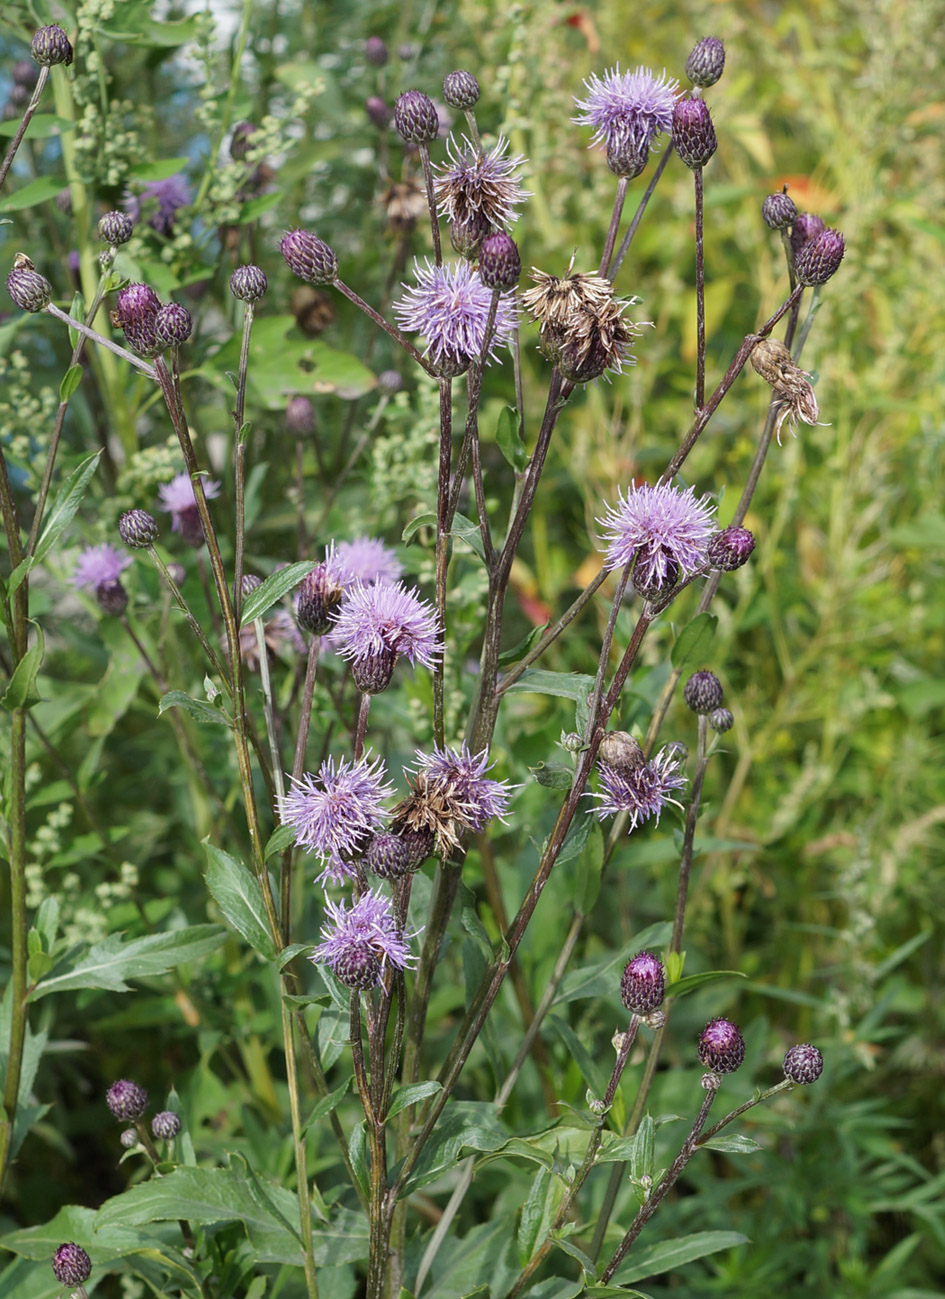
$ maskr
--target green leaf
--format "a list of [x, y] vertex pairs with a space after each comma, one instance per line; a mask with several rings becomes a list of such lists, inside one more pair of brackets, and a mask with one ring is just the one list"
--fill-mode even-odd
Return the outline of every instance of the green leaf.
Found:
[[524, 691], [567, 698], [586, 705], [589, 696], [594, 684], [594, 678], [587, 674], [558, 672], [529, 668], [509, 688], [509, 692]]
[[302, 1129], [303, 1135], [316, 1123], [333, 1112], [348, 1090], [352, 1081], [353, 1075], [349, 1075], [340, 1086], [320, 1099], [314, 1106], [304, 1123]]
[[[66, 118], [48, 113], [35, 113], [27, 128], [24, 139], [45, 139], [56, 133], [74, 130], [75, 123]], [[0, 137], [13, 137], [20, 125], [20, 118], [12, 118], [0, 122]], [[64, 180], [60, 188], [66, 184]]]
[[186, 169], [189, 164], [189, 158], [185, 156], [137, 164], [129, 168], [128, 176], [137, 181], [149, 183], [168, 179]]
[[410, 545], [414, 538], [421, 528], [428, 527], [435, 529], [437, 520], [436, 513], [430, 510], [422, 512], [407, 522], [403, 530], [401, 540], [406, 545]]
[[535, 1175], [527, 1198], [522, 1208], [518, 1236], [518, 1254], [520, 1266], [524, 1267], [547, 1235], [554, 1217], [563, 1197], [565, 1189], [560, 1179], [545, 1167], [539, 1167]]
[[665, 1241], [634, 1251], [617, 1273], [622, 1283], [643, 1279], [676, 1269], [698, 1259], [748, 1242], [748, 1237], [734, 1231], [706, 1231]]
[[483, 561], [485, 561], [485, 554], [479, 524], [459, 513], [455, 513], [450, 535], [468, 544]]
[[579, 915], [588, 915], [596, 904], [600, 889], [604, 858], [604, 843], [602, 830], [598, 822], [588, 815], [585, 820], [591, 823], [584, 845], [578, 859], [576, 875], [575, 908]]
[[158, 716], [162, 715], [171, 708], [182, 708], [199, 723], [233, 728], [233, 720], [221, 709], [213, 706], [205, 701], [196, 699], [185, 692], [175, 689], [163, 695], [159, 701]]
[[651, 1116], [647, 1114], [641, 1120], [634, 1138], [631, 1160], [631, 1174], [634, 1181], [639, 1182], [644, 1178], [652, 1178], [654, 1173], [654, 1151], [655, 1125]]
[[[376, 387], [375, 375], [354, 355], [334, 349], [319, 339], [310, 338], [300, 332], [292, 315], [260, 316], [254, 322], [252, 340], [252, 357], [248, 372], [248, 405], [270, 410], [284, 410], [288, 394], [333, 394], [348, 400], [358, 398]], [[216, 386], [228, 385], [223, 372], [238, 370], [241, 339], [240, 330], [197, 373]]]
[[703, 661], [715, 635], [718, 622], [718, 617], [703, 611], [692, 619], [677, 637], [670, 655], [672, 666], [678, 670], [691, 659]]
[[36, 630], [36, 638], [33, 644], [21, 658], [15, 669], [0, 703], [10, 711], [18, 708], [29, 709], [42, 700], [37, 687], [37, 679], [45, 654], [45, 640], [41, 629], [37, 623], [29, 621]]
[[558, 761], [546, 762], [542, 761], [534, 767], [529, 768], [535, 780], [544, 787], [561, 790], [570, 789], [574, 778], [574, 772], [570, 765]]
[[287, 825], [280, 825], [274, 830], [265, 847], [264, 856], [267, 859], [272, 856], [276, 855], [295, 845], [297, 832], [294, 827]]
[[500, 413], [496, 431], [496, 442], [503, 456], [518, 474], [524, 471], [527, 461], [527, 452], [519, 432], [519, 418], [517, 409], [506, 405]]
[[317, 566], [317, 561], [306, 560], [291, 564], [273, 573], [256, 588], [243, 603], [241, 609], [241, 622], [244, 626], [263, 616], [273, 604], [284, 598], [310, 572]]
[[708, 984], [724, 981], [735, 978], [748, 978], [745, 974], [739, 971], [709, 971], [691, 975], [669, 984], [666, 989], [666, 997], [678, 998]]
[[68, 185], [65, 176], [40, 177], [29, 182], [16, 191], [4, 197], [0, 203], [0, 211], [5, 212], [20, 211], [52, 199]]
[[445, 1109], [424, 1149], [402, 1194], [409, 1195], [418, 1188], [434, 1180], [446, 1170], [454, 1168], [465, 1149], [483, 1152], [497, 1150], [508, 1142], [509, 1134], [499, 1119], [491, 1102], [454, 1101]]
[[80, 363], [76, 363], [67, 370], [60, 384], [59, 394], [61, 403], [66, 403], [80, 385], [84, 369]]
[[431, 1080], [399, 1088], [394, 1092], [387, 1115], [388, 1120], [405, 1108], [428, 1096], [434, 1095], [442, 1090], [442, 1084]]
[[50, 993], [79, 988], [97, 988], [120, 992], [130, 991], [125, 980], [156, 976], [200, 958], [219, 948], [226, 939], [226, 930], [220, 925], [204, 924], [166, 933], [150, 934], [124, 943], [120, 934], [114, 934], [95, 944], [68, 969], [43, 980], [31, 991], [30, 1000], [35, 1001]]
[[77, 512], [89, 483], [97, 468], [101, 450], [82, 461], [60, 486], [47, 513], [46, 521], [36, 547], [34, 562], [38, 563], [57, 541]]
[[746, 1154], [753, 1153], [762, 1148], [759, 1144], [749, 1137], [741, 1134], [714, 1137], [700, 1144], [700, 1148], [704, 1148], [731, 1154]]
[[607, 1076], [600, 1061], [594, 1058], [569, 1025], [557, 1015], [549, 1014], [546, 1018], [546, 1025], [553, 1027], [562, 1039], [569, 1053], [580, 1070], [586, 1084], [598, 1097], [603, 1097], [607, 1087]]
[[629, 1289], [622, 1286], [603, 1285], [599, 1286], [591, 1286], [583, 1291], [583, 1295], [590, 1299], [652, 1299], [649, 1295], [634, 1289]]
[[267, 960], [275, 960], [278, 952], [268, 924], [262, 887], [256, 877], [240, 862], [204, 839], [203, 843], [208, 857], [208, 865], [205, 874], [208, 888], [227, 920], [255, 950]]

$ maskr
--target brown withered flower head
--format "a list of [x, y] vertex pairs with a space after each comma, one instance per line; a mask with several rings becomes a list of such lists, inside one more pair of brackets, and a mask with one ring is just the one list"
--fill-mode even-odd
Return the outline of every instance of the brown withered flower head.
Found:
[[409, 179], [392, 183], [382, 196], [381, 200], [384, 205], [389, 225], [392, 231], [398, 234], [409, 234], [415, 229], [418, 219], [427, 213], [427, 202], [424, 190], [414, 181]]
[[635, 364], [630, 348], [639, 331], [639, 325], [626, 319], [623, 313], [629, 303], [614, 298], [612, 281], [593, 273], [573, 272], [573, 260], [564, 276], [559, 277], [534, 269], [531, 274], [536, 286], [522, 294], [521, 301], [526, 311], [540, 326], [540, 348], [570, 382], [588, 382], [609, 370], [620, 373], [624, 364]]
[[815, 393], [810, 381], [810, 374], [796, 366], [789, 350], [781, 341], [771, 338], [764, 338], [756, 345], [750, 357], [753, 368], [771, 387], [775, 395], [776, 424], [775, 431], [779, 444], [782, 426], [787, 421], [792, 434], [796, 436], [797, 425], [799, 421], [811, 426], [827, 426], [818, 420], [819, 410]]
[[410, 781], [411, 791], [394, 809], [392, 815], [392, 832], [399, 835], [407, 832], [434, 835], [437, 853], [445, 857], [459, 845], [461, 835], [466, 828], [466, 822], [456, 800], [449, 791], [430, 779], [428, 773], [421, 771]]

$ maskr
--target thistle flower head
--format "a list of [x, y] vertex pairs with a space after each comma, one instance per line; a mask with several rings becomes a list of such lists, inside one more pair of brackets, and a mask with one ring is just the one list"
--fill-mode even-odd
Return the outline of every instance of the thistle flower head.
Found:
[[344, 591], [352, 582], [352, 573], [331, 542], [326, 548], [324, 559], [303, 580], [299, 587], [296, 602], [296, 616], [300, 626], [314, 635], [323, 635], [331, 626], [332, 616], [340, 605]]
[[166, 347], [179, 346], [188, 340], [192, 331], [192, 319], [189, 311], [178, 303], [168, 303], [160, 307], [154, 319], [155, 332], [159, 343]]
[[382, 201], [391, 230], [400, 234], [408, 234], [414, 230], [418, 220], [427, 210], [427, 202], [424, 190], [412, 178], [392, 183], [382, 196]]
[[266, 275], [259, 267], [252, 264], [238, 266], [231, 276], [229, 283], [230, 290], [235, 298], [248, 302], [254, 302], [260, 299], [267, 291], [268, 283]]
[[672, 795], [686, 784], [686, 778], [679, 773], [682, 758], [667, 745], [649, 763], [643, 762], [636, 766], [612, 766], [604, 761], [598, 763], [600, 789], [592, 795], [599, 800], [599, 805], [593, 809], [599, 821], [622, 812], [629, 815], [629, 832], [653, 817], [658, 824], [661, 812], [668, 803], [679, 808], [681, 804]]
[[171, 1111], [161, 1111], [151, 1119], [151, 1128], [152, 1134], [156, 1139], [171, 1140], [179, 1134], [182, 1126], [179, 1115]]
[[599, 746], [598, 755], [600, 761], [615, 769], [635, 769], [645, 763], [644, 751], [639, 742], [630, 733], [620, 730], [613, 730], [605, 733]]
[[157, 233], [166, 237], [173, 235], [177, 212], [191, 202], [190, 188], [186, 178], [181, 172], [164, 179], [145, 183], [138, 194], [127, 192], [123, 201], [123, 206], [134, 222], [139, 221], [143, 212], [149, 213], [148, 222]]
[[365, 755], [357, 762], [329, 757], [321, 764], [317, 776], [307, 772], [287, 791], [280, 807], [281, 821], [295, 830], [297, 844], [320, 857], [324, 864], [318, 881], [337, 883], [352, 876], [351, 859], [361, 853], [384, 819], [383, 800], [393, 792], [393, 787], [386, 783], [386, 773], [381, 759]]
[[565, 275], [560, 277], [533, 268], [531, 276], [536, 285], [522, 294], [522, 304], [532, 319], [540, 323], [540, 345], [543, 352], [571, 382], [587, 382], [610, 370], [619, 373], [623, 365], [636, 363], [628, 351], [642, 326], [626, 320], [623, 314], [628, 304], [614, 298], [611, 280], [596, 274], [575, 272], [569, 267]]
[[479, 84], [475, 77], [467, 71], [457, 70], [448, 74], [444, 79], [442, 88], [444, 100], [450, 107], [464, 111], [472, 109], [478, 101], [480, 94]]
[[843, 258], [845, 249], [844, 239], [841, 233], [834, 229], [826, 228], [806, 241], [795, 255], [794, 266], [797, 281], [806, 286], [820, 286], [827, 282], [836, 272]]
[[459, 141], [451, 134], [446, 145], [449, 161], [438, 167], [434, 187], [440, 213], [450, 221], [467, 222], [477, 217], [483, 219], [490, 227], [507, 228], [519, 217], [516, 208], [530, 195], [522, 187], [516, 174], [525, 159], [523, 155], [505, 157], [509, 142], [502, 135], [490, 150], [480, 149], [464, 136]]
[[[194, 486], [187, 472], [176, 475], [170, 483], [159, 486], [159, 493], [162, 509], [170, 513], [172, 518], [172, 530], [181, 534], [188, 543], [196, 547], [202, 545], [205, 539], [197, 505]], [[209, 500], [218, 496], [221, 484], [213, 479], [203, 478], [203, 489], [205, 497]]]
[[387, 832], [375, 835], [371, 840], [363, 856], [363, 864], [368, 871], [384, 879], [397, 879], [408, 873], [411, 865], [411, 855], [409, 847], [403, 838], [395, 834]]
[[717, 149], [717, 139], [708, 106], [703, 98], [682, 98], [675, 103], [672, 118], [672, 137], [677, 154], [686, 166], [693, 170], [699, 170], [705, 166]]
[[115, 1118], [122, 1121], [137, 1121], [144, 1113], [147, 1107], [148, 1095], [145, 1089], [133, 1081], [122, 1079], [113, 1083], [106, 1094], [106, 1105]]
[[626, 122], [621, 122], [615, 124], [608, 136], [606, 144], [606, 155], [608, 168], [615, 176], [632, 180], [645, 170], [649, 155], [649, 143], [635, 133]]
[[90, 586], [95, 588], [117, 582], [121, 574], [132, 562], [131, 557], [123, 554], [108, 543], [85, 548], [80, 555], [72, 581], [76, 587]]
[[36, 270], [32, 261], [24, 253], [17, 253], [12, 268], [7, 277], [6, 284], [7, 291], [14, 304], [21, 309], [32, 313], [43, 311], [48, 306], [52, 296], [52, 288], [49, 282]]
[[333, 621], [333, 642], [339, 654], [351, 662], [353, 671], [371, 674], [380, 667], [387, 670], [387, 681], [397, 659], [404, 655], [413, 666], [418, 662], [429, 669], [441, 652], [434, 609], [399, 582], [368, 585], [357, 582], [347, 590]]
[[123, 330], [128, 345], [136, 352], [144, 356], [158, 355], [166, 345], [159, 339], [156, 322], [162, 304], [156, 292], [148, 285], [137, 281], [127, 285], [118, 293], [112, 322]]
[[693, 489], [680, 490], [669, 484], [642, 485], [630, 488], [599, 522], [606, 529], [605, 538], [608, 542], [605, 564], [611, 570], [622, 569], [635, 558], [634, 577], [638, 573], [647, 584], [664, 583], [671, 562], [687, 573], [695, 572], [705, 561], [707, 544], [713, 530], [712, 519], [713, 507], [695, 498]]
[[366, 60], [375, 67], [382, 67], [388, 62], [388, 48], [386, 42], [380, 36], [372, 35], [365, 40], [364, 51]]
[[737, 526], [730, 526], [714, 534], [710, 540], [707, 549], [707, 558], [712, 568], [721, 571], [734, 571], [741, 567], [748, 561], [755, 547], [755, 538], [749, 529]]
[[727, 1074], [736, 1071], [744, 1061], [745, 1053], [745, 1043], [739, 1028], [729, 1020], [719, 1017], [708, 1022], [698, 1039], [698, 1055], [703, 1066], [715, 1074]]
[[122, 245], [130, 240], [134, 227], [134, 223], [130, 215], [125, 212], [111, 211], [101, 217], [98, 224], [98, 233], [101, 240], [113, 247]]
[[734, 725], [734, 717], [731, 711], [724, 707], [718, 707], [709, 714], [709, 724], [715, 732], [722, 734], [731, 730]]
[[795, 259], [802, 246], [826, 228], [823, 220], [815, 214], [803, 212], [798, 214], [791, 228], [790, 242]]
[[575, 98], [575, 104], [583, 112], [572, 121], [595, 128], [592, 142], [609, 144], [615, 130], [624, 128], [639, 146], [651, 148], [657, 135], [671, 129], [673, 108], [678, 92], [678, 81], [668, 78], [665, 69], [659, 77], [645, 67], [639, 66], [632, 72], [620, 73], [619, 65], [606, 72], [602, 78], [594, 74], [583, 82], [588, 96], [582, 100]]
[[340, 541], [337, 546], [337, 557], [353, 579], [367, 585], [375, 583], [395, 583], [403, 573], [403, 566], [392, 549], [386, 546], [379, 538], [360, 537], [350, 541]]
[[394, 109], [394, 124], [397, 131], [406, 142], [416, 144], [428, 143], [436, 139], [439, 133], [440, 125], [439, 115], [435, 104], [427, 95], [415, 88], [401, 94], [396, 101]]
[[134, 509], [125, 513], [120, 517], [118, 527], [119, 535], [124, 544], [135, 549], [144, 549], [153, 544], [157, 539], [159, 534], [157, 524], [153, 517], [146, 511], [139, 509]]
[[438, 791], [455, 804], [455, 817], [475, 832], [479, 831], [493, 818], [504, 820], [511, 791], [506, 783], [488, 778], [484, 774], [490, 767], [487, 748], [475, 755], [470, 753], [464, 742], [459, 749], [434, 747], [430, 755], [417, 750], [418, 773], [425, 775], [427, 787]]
[[304, 395], [295, 395], [290, 398], [286, 406], [285, 419], [286, 431], [297, 437], [303, 437], [312, 434], [315, 428], [315, 413], [312, 401]]
[[790, 1047], [784, 1058], [783, 1069], [786, 1077], [797, 1085], [810, 1085], [818, 1079], [823, 1069], [823, 1057], [818, 1048], [810, 1044], [801, 1044]]
[[311, 232], [300, 228], [285, 233], [280, 242], [280, 253], [291, 272], [312, 285], [332, 284], [337, 277], [337, 258], [330, 246]]
[[513, 239], [503, 231], [495, 231], [484, 238], [481, 245], [479, 260], [479, 272], [481, 280], [491, 290], [509, 291], [515, 287], [521, 277], [521, 261], [519, 251]]
[[718, 678], [710, 670], [701, 670], [690, 675], [684, 688], [683, 696], [686, 706], [695, 713], [707, 715], [721, 706], [723, 699], [723, 688]]
[[629, 960], [624, 970], [621, 981], [621, 996], [624, 1004], [631, 1013], [642, 1016], [650, 1014], [662, 1005], [665, 991], [665, 972], [662, 962], [650, 952], [641, 951]]
[[58, 1246], [53, 1256], [52, 1267], [56, 1279], [62, 1286], [82, 1286], [91, 1274], [91, 1261], [87, 1252], [74, 1242], [67, 1242]]
[[327, 965], [341, 982], [354, 989], [365, 990], [380, 983], [386, 967], [402, 971], [416, 959], [410, 953], [409, 941], [415, 934], [405, 933], [392, 915], [390, 900], [379, 892], [366, 891], [352, 907], [327, 901], [326, 905], [329, 921], [322, 929], [322, 941], [309, 958], [315, 963]]
[[762, 205], [762, 213], [763, 219], [768, 227], [775, 230], [788, 228], [794, 223], [798, 216], [796, 207], [793, 200], [788, 196], [786, 184], [782, 190], [771, 194], [766, 197]]
[[40, 66], [69, 65], [73, 62], [73, 49], [65, 31], [57, 25], [50, 25], [39, 28], [33, 35], [30, 48], [31, 56]]
[[798, 421], [814, 426], [822, 423], [818, 420], [819, 408], [809, 373], [796, 366], [789, 350], [781, 341], [766, 337], [754, 347], [750, 357], [753, 368], [774, 390], [775, 430], [779, 444], [782, 426], [786, 422], [795, 436]]
[[[425, 258], [425, 266], [415, 261], [416, 286], [403, 285], [407, 293], [394, 305], [394, 313], [401, 328], [408, 332], [422, 335], [427, 341], [426, 351], [436, 366], [450, 373], [462, 373], [473, 359], [482, 354], [493, 291], [484, 285], [478, 273], [465, 260], [436, 266]], [[514, 307], [509, 295], [501, 295], [498, 300], [493, 331], [490, 339], [487, 359], [492, 359], [497, 349], [508, 341], [514, 325]]]
[[685, 67], [686, 74], [694, 85], [706, 88], [718, 82], [724, 69], [725, 55], [723, 42], [719, 38], [710, 36], [699, 40], [690, 54]]

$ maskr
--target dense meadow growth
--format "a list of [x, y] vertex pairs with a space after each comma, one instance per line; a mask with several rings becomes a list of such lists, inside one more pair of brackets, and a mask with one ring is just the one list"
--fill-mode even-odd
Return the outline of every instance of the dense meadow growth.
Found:
[[727, 5], [656, 12], [630, 36], [611, 7], [224, 4], [203, 12], [133, 0], [80, 0], [74, 6], [9, 6], [0, 25], [0, 250], [7, 293], [0, 309], [2, 920], [0, 927], [0, 1295], [324, 1299], [811, 1294], [923, 1299], [945, 1266], [945, 1155], [940, 1132], [942, 879], [924, 868], [945, 820], [932, 719], [941, 714], [941, 373], [930, 272], [943, 231], [930, 212], [945, 182], [923, 156], [938, 28], [908, 6], [894, 36], [853, 6], [783, 8], [776, 20]]

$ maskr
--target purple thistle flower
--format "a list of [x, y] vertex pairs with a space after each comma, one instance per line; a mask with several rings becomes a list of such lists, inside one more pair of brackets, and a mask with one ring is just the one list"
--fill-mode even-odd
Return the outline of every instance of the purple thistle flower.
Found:
[[600, 800], [600, 805], [593, 809], [600, 821], [624, 811], [629, 815], [631, 832], [640, 824], [655, 816], [657, 824], [661, 813], [667, 803], [680, 808], [680, 803], [670, 795], [685, 786], [686, 778], [679, 774], [681, 759], [671, 746], [662, 749], [650, 763], [642, 763], [637, 766], [617, 768], [603, 762], [598, 763], [601, 790], [591, 796]]
[[478, 148], [464, 135], [461, 144], [451, 135], [446, 146], [450, 161], [438, 166], [434, 186], [440, 214], [452, 222], [466, 223], [480, 217], [492, 227], [508, 227], [518, 219], [517, 206], [530, 196], [521, 186], [515, 173], [525, 160], [523, 155], [504, 157], [510, 141], [500, 135], [496, 144], [487, 151]]
[[[188, 474], [184, 472], [175, 476], [170, 483], [161, 485], [159, 491], [162, 509], [172, 514], [172, 530], [180, 533], [191, 545], [198, 546], [205, 540], [197, 506], [193, 484]], [[209, 500], [218, 496], [220, 489], [220, 482], [204, 477], [203, 488], [205, 497]]]
[[484, 777], [484, 772], [490, 769], [488, 749], [484, 749], [477, 755], [470, 754], [464, 741], [458, 750], [447, 747], [441, 749], [434, 745], [433, 753], [429, 755], [417, 750], [418, 774], [425, 773], [427, 788], [442, 796], [448, 796], [454, 808], [453, 815], [464, 822], [475, 832], [479, 832], [489, 820], [496, 817], [504, 821], [511, 790], [506, 783]]
[[52, 1269], [57, 1280], [61, 1285], [72, 1286], [82, 1286], [91, 1274], [91, 1259], [83, 1248], [74, 1242], [67, 1242], [58, 1246], [52, 1258]]
[[[393, 305], [399, 326], [406, 331], [423, 335], [427, 341], [426, 351], [438, 366], [445, 367], [452, 373], [463, 373], [473, 358], [481, 355], [493, 292], [483, 284], [479, 275], [464, 261], [435, 266], [427, 258], [425, 268], [415, 259], [416, 286], [403, 285], [407, 294]], [[493, 359], [496, 348], [508, 341], [516, 320], [511, 295], [499, 295], [488, 359]]]
[[440, 654], [435, 612], [432, 607], [400, 582], [393, 584], [377, 583], [367, 586], [359, 582], [348, 590], [334, 619], [334, 641], [341, 656], [355, 663], [386, 654], [406, 657], [413, 666], [418, 662], [429, 669]]
[[325, 864], [318, 882], [339, 883], [353, 874], [347, 859], [360, 852], [385, 818], [381, 801], [393, 792], [393, 787], [385, 782], [385, 772], [381, 758], [370, 760], [366, 755], [355, 763], [342, 758], [336, 763], [331, 756], [321, 764], [317, 777], [306, 772], [286, 794], [280, 808], [281, 821], [295, 830], [297, 844], [321, 857]]
[[78, 560], [72, 582], [76, 587], [89, 586], [94, 587], [107, 586], [117, 581], [122, 573], [132, 562], [131, 557], [123, 554], [108, 543], [84, 548]]
[[390, 898], [367, 890], [351, 907], [327, 901], [326, 908], [330, 924], [323, 927], [321, 944], [315, 948], [310, 958], [313, 962], [328, 965], [338, 979], [348, 987], [363, 990], [380, 983], [385, 965], [401, 971], [415, 960], [409, 949], [409, 941], [416, 934], [407, 934], [397, 924], [391, 912]]
[[360, 537], [350, 541], [338, 542], [336, 550], [337, 558], [347, 571], [351, 578], [367, 585], [375, 583], [396, 583], [403, 571], [403, 567], [393, 550], [385, 546], [381, 540], [368, 537]]
[[143, 205], [150, 200], [156, 201], [156, 209], [149, 219], [149, 224], [161, 235], [168, 236], [172, 234], [177, 210], [190, 204], [191, 198], [189, 186], [183, 173], [177, 173], [165, 179], [144, 184], [139, 194], [126, 192], [122, 205], [136, 223], [140, 220]]
[[651, 148], [656, 135], [671, 130], [673, 109], [678, 93], [678, 81], [669, 79], [665, 70], [659, 77], [642, 65], [631, 72], [620, 73], [619, 65], [606, 72], [602, 79], [595, 74], [583, 81], [588, 94], [585, 100], [574, 99], [576, 106], [584, 112], [573, 120], [576, 124], [593, 126], [592, 144], [604, 142], [608, 147], [615, 136], [626, 138], [627, 132], [638, 148]]
[[714, 508], [695, 498], [693, 489], [680, 490], [669, 484], [643, 485], [631, 487], [616, 507], [609, 507], [604, 518], [596, 520], [608, 530], [604, 538], [609, 542], [605, 564], [609, 570], [622, 569], [636, 557], [634, 580], [638, 578], [647, 586], [663, 585], [672, 562], [691, 574], [706, 561], [706, 548], [713, 531], [712, 515]]

